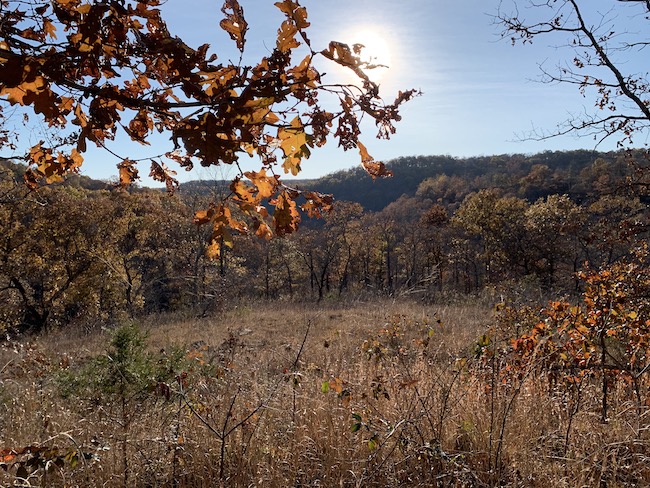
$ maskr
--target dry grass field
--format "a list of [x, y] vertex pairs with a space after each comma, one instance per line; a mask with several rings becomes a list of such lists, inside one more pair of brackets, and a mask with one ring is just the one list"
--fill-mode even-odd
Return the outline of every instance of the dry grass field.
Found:
[[[506, 380], [497, 356], [483, 353], [509, 341], [498, 329], [491, 306], [476, 303], [434, 307], [410, 302], [377, 301], [369, 303], [325, 305], [262, 302], [237, 305], [217, 316], [202, 319], [164, 315], [110, 329], [62, 329], [21, 343], [5, 342], [0, 349], [0, 486], [102, 487], [365, 487], [416, 486], [465, 487], [628, 487], [650, 485], [648, 412], [630, 401], [623, 385], [612, 396], [609, 421], [600, 422], [597, 382], [574, 391], [553, 384], [530, 368]], [[482, 336], [489, 330], [490, 342]]]

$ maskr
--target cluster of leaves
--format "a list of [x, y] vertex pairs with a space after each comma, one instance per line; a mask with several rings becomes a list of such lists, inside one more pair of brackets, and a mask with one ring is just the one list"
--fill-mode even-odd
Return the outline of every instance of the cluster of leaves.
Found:
[[[223, 201], [197, 215], [197, 223], [212, 223], [211, 255], [218, 255], [222, 245], [230, 243], [230, 232], [248, 232], [247, 218], [258, 235], [269, 238], [273, 230], [280, 235], [294, 231], [300, 220], [296, 200], [302, 196], [305, 201], [300, 207], [312, 215], [330, 207], [330, 199], [313, 192], [301, 192], [284, 186], [276, 172], [279, 165], [284, 173], [298, 174], [312, 147], [321, 146], [333, 136], [344, 149], [359, 148], [363, 165], [374, 178], [390, 175], [382, 163], [374, 161], [359, 140], [360, 121], [365, 115], [377, 123], [380, 137], [388, 137], [394, 132], [400, 105], [416, 95], [415, 91], [400, 92], [395, 101], [389, 105], [380, 98], [378, 88], [363, 71], [367, 66], [360, 57], [361, 46], [350, 47], [334, 41], [322, 51], [314, 50], [307, 34], [307, 10], [294, 0], [285, 0], [274, 3], [284, 17], [271, 53], [252, 65], [220, 63], [208, 44], [193, 49], [169, 31], [163, 18], [160, 0], [88, 2], [69, 0], [17, 2], [2, 0], [3, 21], [0, 27], [0, 98], [37, 114], [49, 128], [63, 132], [73, 129], [59, 149], [41, 142], [32, 147], [24, 157], [31, 166], [25, 177], [29, 187], [36, 188], [41, 181], [54, 182], [81, 167], [88, 142], [104, 148], [121, 130], [138, 143], [148, 145], [154, 131], [170, 134], [176, 149], [151, 159], [151, 177], [166, 184], [170, 191], [179, 185], [174, 172], [162, 159], [174, 161], [188, 170], [197, 162], [206, 167], [225, 164], [238, 166], [240, 156], [257, 156], [263, 167], [258, 171], [241, 172], [231, 183], [231, 197], [242, 216], [235, 218]], [[226, 0], [221, 10], [225, 16], [219, 25], [233, 40], [244, 58], [248, 25], [238, 0]], [[355, 72], [359, 82], [355, 85], [326, 85], [313, 64], [319, 55]], [[128, 186], [139, 176], [135, 161], [123, 155], [118, 166], [121, 185]], [[338, 101], [339, 111], [324, 109], [323, 93]], [[271, 219], [263, 202], [268, 202], [276, 209]]]
[[[509, 324], [510, 332], [514, 336], [509, 345], [500, 352], [505, 359], [507, 365], [503, 368], [504, 382], [510, 374], [519, 377], [532, 371], [540, 375], [546, 375], [553, 385], [579, 385], [589, 379], [598, 378], [602, 379], [602, 419], [607, 420], [607, 407], [608, 387], [619, 380], [632, 386], [640, 404], [645, 401], [641, 387], [644, 376], [650, 368], [650, 279], [647, 246], [637, 250], [637, 260], [623, 261], [599, 270], [581, 272], [580, 277], [585, 283], [582, 304], [573, 304], [562, 301], [552, 301], [544, 308], [537, 310], [526, 308], [518, 310], [507, 309], [502, 313], [501, 324]], [[479, 355], [483, 354], [485, 348], [477, 349]]]
[[3, 448], [0, 452], [0, 468], [7, 472], [13, 472], [17, 483], [25, 483], [25, 486], [29, 486], [30, 480], [38, 477], [40, 473], [58, 470], [62, 472], [68, 469], [74, 469], [83, 457], [84, 462], [94, 459], [94, 454], [90, 452], [82, 452], [75, 448], [67, 449], [61, 449], [54, 446], [41, 446], [33, 445], [15, 449]]

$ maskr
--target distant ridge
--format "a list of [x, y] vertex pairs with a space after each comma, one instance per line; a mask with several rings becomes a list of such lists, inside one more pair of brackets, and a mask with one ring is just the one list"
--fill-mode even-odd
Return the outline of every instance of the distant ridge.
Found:
[[[72, 174], [67, 176], [62, 184], [68, 186], [82, 188], [89, 190], [107, 190], [113, 188], [111, 184], [101, 180], [97, 180], [84, 175]], [[26, 164], [17, 163], [10, 159], [0, 157], [0, 169], [7, 170], [12, 173], [14, 178], [19, 181], [23, 181], [22, 180], [27, 168]]]
[[[428, 198], [452, 207], [457, 206], [468, 193], [485, 188], [499, 188], [505, 193], [510, 194], [533, 201], [553, 193], [568, 194], [576, 201], [580, 202], [592, 194], [599, 178], [621, 179], [628, 172], [629, 153], [624, 151], [606, 152], [577, 150], [573, 151], [549, 151], [530, 155], [524, 154], [512, 154], [459, 158], [446, 155], [400, 157], [386, 163], [395, 175], [391, 178], [374, 180], [360, 167], [336, 172], [317, 179], [286, 180], [286, 185], [300, 189], [308, 189], [334, 195], [336, 200], [358, 202], [367, 211], [380, 211], [402, 196]], [[229, 194], [230, 180], [194, 180], [180, 184], [179, 194], [185, 196], [217, 196]], [[91, 190], [108, 190], [116, 188], [114, 184], [81, 175], [71, 175], [61, 184]], [[22, 180], [26, 166], [6, 158], [0, 158], [0, 167], [11, 172], [16, 180]], [[143, 191], [147, 189], [136, 186], [131, 191]], [[639, 151], [630, 153], [640, 158], [643, 154]]]
[[[361, 167], [339, 171], [317, 179], [293, 180], [287, 181], [287, 185], [333, 194], [337, 200], [359, 202], [366, 210], [379, 211], [403, 195], [414, 197], [423, 181], [443, 176], [461, 178], [472, 192], [493, 186], [507, 192], [533, 201], [550, 193], [568, 193], [576, 200], [584, 199], [590, 191], [581, 175], [599, 159], [609, 165], [624, 166], [625, 152], [601, 152], [585, 150], [570, 151], [549, 151], [531, 155], [521, 154], [510, 154], [461, 158], [443, 155], [433, 156], [414, 156], [402, 157], [389, 161], [386, 165], [395, 173], [392, 178], [373, 180]], [[193, 193], [205, 195], [217, 188], [227, 192], [229, 181], [193, 181], [181, 184], [180, 191], [185, 194]], [[542, 180], [537, 181], [530, 175], [540, 173]]]

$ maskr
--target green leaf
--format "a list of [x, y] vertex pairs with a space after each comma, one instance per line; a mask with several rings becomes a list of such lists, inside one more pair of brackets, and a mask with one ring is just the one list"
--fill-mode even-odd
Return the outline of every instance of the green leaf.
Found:
[[330, 386], [329, 381], [324, 381], [321, 386], [321, 392], [325, 394], [329, 392], [330, 388]]
[[356, 432], [360, 430], [362, 425], [361, 423], [356, 423], [352, 425], [351, 432]]
[[374, 450], [378, 447], [378, 443], [375, 435], [367, 442], [369, 450], [373, 451]]

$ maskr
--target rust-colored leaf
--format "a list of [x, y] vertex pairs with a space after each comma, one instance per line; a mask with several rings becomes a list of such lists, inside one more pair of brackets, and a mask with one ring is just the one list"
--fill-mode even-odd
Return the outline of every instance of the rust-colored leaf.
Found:
[[237, 0], [226, 0], [221, 10], [226, 16], [220, 23], [221, 28], [227, 32], [236, 43], [239, 50], [243, 51], [245, 43], [245, 35], [248, 29], [248, 25], [244, 17], [244, 13], [242, 8], [239, 4]]
[[257, 221], [255, 227], [255, 234], [259, 237], [264, 239], [269, 240], [273, 237], [273, 233], [271, 229], [267, 223], [262, 221]]
[[178, 180], [174, 178], [176, 171], [171, 170], [163, 163], [157, 163], [156, 161], [152, 161], [151, 166], [150, 177], [157, 181], [165, 183], [167, 191], [170, 193], [172, 193], [178, 188], [179, 184]]
[[237, 177], [230, 183], [230, 188], [234, 195], [235, 199], [246, 203], [251, 205], [255, 205], [259, 203], [259, 199], [258, 196], [253, 188], [245, 182], [241, 180], [241, 178]]
[[30, 164], [34, 166], [28, 170], [25, 176], [25, 180], [28, 186], [34, 188], [38, 186], [39, 180], [44, 179], [47, 184], [62, 181], [66, 174], [78, 172], [83, 162], [83, 156], [74, 148], [69, 155], [60, 153], [55, 157], [51, 148], [43, 147], [42, 142], [30, 148], [29, 157]]
[[366, 171], [374, 179], [378, 178], [393, 177], [393, 172], [387, 169], [384, 163], [376, 161], [369, 154], [366, 148], [362, 143], [358, 141], [357, 144], [361, 156], [361, 160], [362, 165]]
[[289, 192], [285, 190], [271, 203], [275, 206], [273, 217], [273, 221], [276, 234], [280, 236], [292, 233], [296, 231], [301, 220], [300, 215], [298, 211], [293, 197]]
[[117, 165], [119, 172], [119, 183], [122, 188], [126, 188], [131, 185], [134, 181], [138, 179], [138, 170], [134, 161], [127, 159], [125, 159]]
[[43, 77], [37, 76], [32, 80], [23, 82], [18, 85], [13, 87], [9, 86], [3, 86], [0, 90], [0, 96], [6, 96], [7, 100], [12, 104], [26, 105], [28, 103], [24, 100], [29, 94], [37, 94], [41, 92], [45, 89], [46, 83]]
[[332, 195], [323, 194], [316, 192], [306, 191], [302, 193], [307, 203], [301, 205], [301, 209], [307, 213], [309, 217], [321, 218], [324, 211], [325, 212], [331, 212], [334, 201]]
[[152, 131], [154, 127], [153, 121], [146, 110], [140, 110], [129, 124], [128, 131], [132, 139], [146, 145], [150, 144], [145, 140], [151, 130]]
[[267, 176], [265, 168], [258, 172], [246, 172], [245, 175], [252, 183], [257, 190], [260, 197], [263, 198], [269, 198], [274, 194], [279, 184], [277, 176]]

